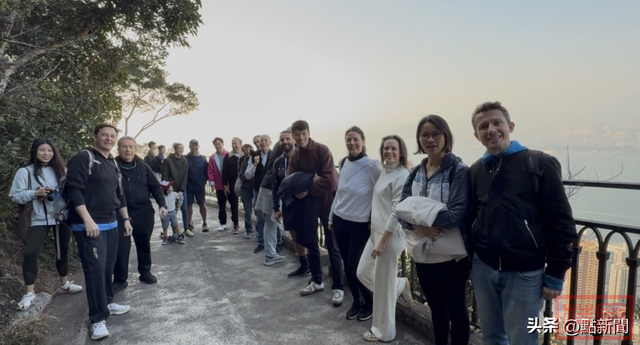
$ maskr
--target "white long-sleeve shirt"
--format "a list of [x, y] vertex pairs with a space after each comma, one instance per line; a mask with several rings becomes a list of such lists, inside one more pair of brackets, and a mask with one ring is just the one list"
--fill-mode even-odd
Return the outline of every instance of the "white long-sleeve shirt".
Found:
[[371, 229], [378, 234], [382, 234], [386, 231], [393, 234], [399, 226], [398, 219], [394, 211], [395, 207], [402, 197], [402, 192], [404, 184], [410, 173], [408, 170], [397, 163], [393, 165], [384, 167], [374, 187], [372, 202], [371, 221]]
[[354, 222], [369, 222], [371, 215], [373, 188], [381, 173], [382, 168], [380, 162], [366, 157], [354, 161], [346, 160], [340, 172], [337, 191], [331, 209], [329, 220], [329, 224], [332, 224], [333, 213], [343, 219]]

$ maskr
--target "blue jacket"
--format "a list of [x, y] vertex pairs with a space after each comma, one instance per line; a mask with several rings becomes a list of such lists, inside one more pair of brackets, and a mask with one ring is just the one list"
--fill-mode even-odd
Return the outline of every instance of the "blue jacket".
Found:
[[207, 182], [208, 178], [208, 162], [206, 157], [201, 155], [195, 156], [188, 154], [185, 156], [188, 162], [189, 167], [188, 170], [187, 189], [186, 187], [187, 193], [191, 193], [196, 194], [204, 192], [205, 186]]

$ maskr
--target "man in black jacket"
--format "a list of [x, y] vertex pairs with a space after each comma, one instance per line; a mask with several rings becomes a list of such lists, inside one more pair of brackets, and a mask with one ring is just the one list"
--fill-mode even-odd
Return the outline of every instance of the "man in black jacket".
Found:
[[227, 199], [230, 205], [232, 216], [231, 216], [234, 227], [232, 233], [236, 236], [239, 232], [239, 224], [238, 205], [240, 196], [235, 193], [234, 187], [239, 174], [239, 165], [240, 159], [243, 155], [242, 150], [242, 141], [239, 137], [234, 137], [231, 142], [232, 146], [232, 152], [229, 152], [223, 161], [222, 177], [223, 191], [227, 195]]
[[528, 319], [539, 317], [543, 299], [552, 299], [561, 294], [565, 273], [571, 266], [573, 254], [572, 245], [577, 235], [571, 208], [564, 190], [560, 165], [556, 158], [538, 151], [529, 150], [515, 141], [510, 141], [510, 134], [515, 127], [507, 110], [498, 102], [488, 102], [478, 106], [472, 116], [474, 135], [487, 148], [484, 156], [469, 169], [472, 189], [469, 225], [471, 225], [473, 257], [472, 277], [484, 342], [488, 345], [505, 344], [506, 338], [510, 344], [538, 345], [538, 333], [527, 332]]
[[123, 220], [124, 236], [130, 236], [132, 229], [131, 220], [128, 214], [125, 197], [120, 186], [120, 177], [119, 168], [113, 157], [109, 153], [115, 144], [118, 130], [112, 125], [102, 124], [97, 126], [94, 131], [94, 147], [84, 149], [73, 157], [68, 164], [67, 179], [64, 189], [64, 196], [69, 199], [69, 213], [67, 222], [75, 237], [85, 277], [90, 321], [92, 325], [91, 338], [95, 340], [103, 338], [109, 335], [105, 322], [109, 316], [127, 313], [131, 307], [113, 303], [114, 295], [112, 287], [112, 276], [116, 259], [119, 240], [119, 234], [117, 227], [116, 213], [119, 212]]
[[[258, 194], [263, 180], [266, 174], [269, 160], [272, 151], [270, 147], [271, 143], [270, 136], [266, 135], [260, 136], [260, 151], [253, 158], [253, 160], [248, 161], [248, 165], [244, 175], [248, 179], [253, 178], [254, 198], [253, 206], [256, 207], [258, 200]], [[255, 213], [257, 218], [256, 228], [258, 236], [258, 245], [254, 250], [254, 254], [264, 250], [264, 228], [265, 220], [264, 213], [256, 208]]]
[[151, 257], [150, 239], [154, 226], [155, 214], [149, 195], [153, 196], [159, 206], [160, 217], [164, 218], [167, 213], [164, 195], [153, 170], [136, 155], [136, 141], [131, 137], [126, 136], [119, 139], [118, 144], [118, 156], [116, 160], [120, 167], [122, 175], [122, 185], [133, 229], [132, 236], [124, 236], [124, 220], [118, 216], [119, 229], [121, 234], [118, 249], [118, 253], [114, 271], [114, 277], [113, 286], [114, 294], [127, 287], [129, 257], [131, 248], [131, 237], [135, 240], [138, 263], [139, 280], [148, 284], [156, 283], [157, 279], [150, 271], [152, 262]]

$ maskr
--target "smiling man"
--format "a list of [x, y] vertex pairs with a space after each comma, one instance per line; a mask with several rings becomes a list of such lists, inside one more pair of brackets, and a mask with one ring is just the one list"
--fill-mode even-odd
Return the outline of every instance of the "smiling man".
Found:
[[509, 138], [515, 127], [506, 108], [499, 102], [487, 102], [478, 106], [472, 114], [472, 123], [475, 136], [486, 149], [486, 154], [469, 168], [472, 187], [469, 223], [471, 227], [473, 251], [472, 278], [484, 343], [488, 345], [538, 345], [538, 334], [527, 332], [528, 319], [538, 317], [544, 299], [552, 299], [561, 293], [566, 270], [571, 266], [573, 254], [572, 243], [577, 235], [571, 208], [563, 188], [561, 167], [556, 158], [538, 151], [530, 150]]

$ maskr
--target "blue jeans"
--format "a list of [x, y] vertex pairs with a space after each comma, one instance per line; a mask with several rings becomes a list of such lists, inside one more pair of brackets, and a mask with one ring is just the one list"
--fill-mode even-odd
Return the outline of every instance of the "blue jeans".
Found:
[[181, 212], [183, 221], [183, 230], [187, 229], [189, 224], [188, 219], [188, 209], [187, 194], [186, 190], [184, 191], [183, 192], [183, 201], [181, 206], [180, 207]]
[[528, 318], [540, 317], [540, 313], [543, 303], [542, 294], [544, 269], [522, 272], [505, 272], [497, 271], [480, 260], [477, 255], [473, 256], [472, 279], [482, 333], [485, 345], [539, 345], [539, 333], [528, 334], [527, 328]]
[[241, 188], [241, 197], [243, 205], [244, 213], [244, 217], [245, 229], [247, 234], [252, 234], [253, 230], [251, 215], [252, 214], [253, 206], [254, 193], [253, 189], [249, 188]]
[[[262, 246], [264, 246], [264, 223], [265, 225], [264, 213], [261, 211], [257, 211], [254, 209], [255, 214], [257, 218], [257, 221], [256, 228], [258, 244]], [[257, 200], [258, 196], [258, 192], [254, 190], [253, 193], [254, 193], [253, 198], [253, 206], [255, 207]]]

